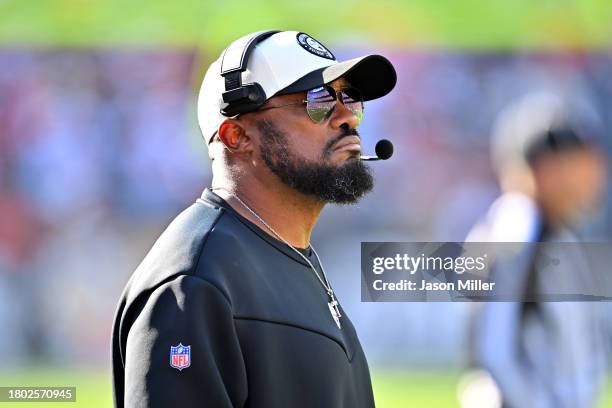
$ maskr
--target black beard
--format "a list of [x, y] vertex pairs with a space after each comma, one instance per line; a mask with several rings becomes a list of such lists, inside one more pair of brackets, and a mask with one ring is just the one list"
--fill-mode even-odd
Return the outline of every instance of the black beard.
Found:
[[370, 168], [356, 157], [339, 166], [327, 164], [327, 160], [333, 151], [332, 146], [343, 137], [357, 134], [355, 130], [348, 130], [333, 140], [326, 144], [321, 156], [321, 162], [312, 162], [298, 156], [287, 148], [287, 136], [271, 122], [263, 120], [256, 123], [262, 137], [260, 150], [262, 159], [266, 165], [283, 183], [304, 194], [313, 196], [326, 203], [349, 204], [355, 203], [373, 188], [374, 183]]

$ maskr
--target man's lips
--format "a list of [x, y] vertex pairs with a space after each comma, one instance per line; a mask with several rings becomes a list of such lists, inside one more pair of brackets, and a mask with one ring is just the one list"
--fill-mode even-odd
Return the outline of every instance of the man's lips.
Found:
[[334, 146], [333, 151], [340, 151], [349, 150], [354, 151], [361, 152], [361, 148], [360, 139], [358, 136], [353, 135], [351, 136], [347, 136], [343, 138], [337, 143]]

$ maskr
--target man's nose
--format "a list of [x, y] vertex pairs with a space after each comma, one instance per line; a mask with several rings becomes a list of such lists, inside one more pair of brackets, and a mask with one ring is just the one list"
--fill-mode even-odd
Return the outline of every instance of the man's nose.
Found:
[[338, 101], [335, 106], [331, 116], [330, 121], [331, 126], [335, 129], [339, 129], [344, 126], [350, 129], [355, 129], [359, 124], [359, 118], [349, 109], [342, 102]]

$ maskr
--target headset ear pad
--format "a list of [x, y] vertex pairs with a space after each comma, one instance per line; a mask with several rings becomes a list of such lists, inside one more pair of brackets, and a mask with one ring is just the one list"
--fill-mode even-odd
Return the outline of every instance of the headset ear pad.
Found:
[[238, 114], [249, 112], [258, 109], [266, 100], [266, 95], [264, 90], [259, 83], [242, 84], [242, 73], [246, 70], [251, 53], [257, 44], [274, 34], [281, 32], [278, 30], [267, 30], [257, 32], [238, 39], [227, 48], [223, 54], [221, 66], [221, 75], [225, 81], [225, 91], [222, 95], [223, 101], [228, 104], [225, 108], [221, 109], [220, 113], [225, 116], [234, 116]]
[[[253, 111], [257, 109], [266, 102], [266, 95], [261, 85], [257, 83], [243, 85], [241, 88], [223, 93], [223, 97], [224, 101], [230, 103], [226, 107], [220, 110], [221, 114], [225, 116], [232, 116]], [[232, 95], [228, 94], [236, 93]]]

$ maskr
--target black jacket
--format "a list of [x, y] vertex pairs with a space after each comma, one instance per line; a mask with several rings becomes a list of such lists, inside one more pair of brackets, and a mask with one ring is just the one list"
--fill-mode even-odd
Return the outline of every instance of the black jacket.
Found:
[[[215, 194], [206, 189], [202, 198], [179, 215], [161, 236], [130, 279], [120, 300], [113, 327], [112, 354], [114, 396], [116, 407], [263, 407], [267, 408], [312, 407], [373, 407], [374, 403], [368, 366], [353, 326], [343, 310], [340, 330], [329, 313], [327, 295], [311, 269], [301, 258], [283, 243], [274, 239], [237, 213]], [[180, 345], [190, 347], [190, 355], [174, 361], [178, 368], [171, 367], [171, 347]], [[320, 267], [313, 255], [305, 252], [320, 274]]]

